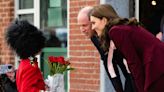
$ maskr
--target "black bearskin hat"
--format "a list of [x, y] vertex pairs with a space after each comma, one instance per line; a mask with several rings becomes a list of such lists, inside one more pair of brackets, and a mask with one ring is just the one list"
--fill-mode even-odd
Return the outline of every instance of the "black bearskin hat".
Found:
[[44, 46], [45, 44], [45, 36], [44, 38], [43, 33], [34, 26], [25, 20], [15, 20], [8, 28], [6, 34], [6, 39], [9, 46], [15, 51], [18, 56], [20, 56], [20, 58], [25, 59], [31, 56], [33, 57], [38, 53], [39, 53]]

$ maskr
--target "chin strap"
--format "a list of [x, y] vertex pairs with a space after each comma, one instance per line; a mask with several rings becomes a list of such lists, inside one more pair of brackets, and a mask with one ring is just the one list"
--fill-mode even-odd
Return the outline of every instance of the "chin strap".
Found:
[[34, 61], [37, 61], [37, 58], [35, 57], [30, 56], [29, 58], [30, 62], [31, 65], [34, 66], [35, 66]]

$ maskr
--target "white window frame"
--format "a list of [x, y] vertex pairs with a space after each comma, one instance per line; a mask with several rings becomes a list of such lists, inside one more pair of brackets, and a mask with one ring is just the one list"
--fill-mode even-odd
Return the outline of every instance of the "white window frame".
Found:
[[[70, 57], [69, 50], [70, 52], [69, 45], [69, 41], [70, 39], [69, 40], [70, 34], [70, 25], [69, 27], [70, 23], [69, 25], [70, 21], [69, 23], [70, 16], [70, 12], [67, 12], [67, 53], [68, 59]], [[68, 85], [68, 92], [70, 92], [70, 76], [67, 76], [67, 79], [68, 83], [67, 81]], [[69, 11], [70, 5], [70, 0], [67, 0], [67, 11]], [[70, 75], [70, 71], [68, 71], [68, 75]]]
[[135, 0], [135, 16], [137, 19], [138, 21], [139, 19], [139, 0]]
[[34, 14], [34, 25], [39, 28], [40, 28], [40, 0], [33, 0], [34, 2], [33, 1], [34, 7], [35, 8], [27, 9], [19, 9], [19, 0], [15, 0], [15, 18], [19, 17], [18, 16], [18, 15], [27, 14]]

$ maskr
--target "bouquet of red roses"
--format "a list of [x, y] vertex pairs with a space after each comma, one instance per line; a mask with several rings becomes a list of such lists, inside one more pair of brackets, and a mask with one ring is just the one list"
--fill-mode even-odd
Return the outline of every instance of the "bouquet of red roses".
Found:
[[61, 56], [57, 57], [53, 56], [49, 56], [49, 60], [48, 63], [50, 70], [50, 75], [53, 75], [59, 73], [57, 74], [62, 74], [67, 71], [69, 70], [73, 70], [75, 68], [68, 67], [70, 64], [69, 59], [63, 59], [65, 58]]

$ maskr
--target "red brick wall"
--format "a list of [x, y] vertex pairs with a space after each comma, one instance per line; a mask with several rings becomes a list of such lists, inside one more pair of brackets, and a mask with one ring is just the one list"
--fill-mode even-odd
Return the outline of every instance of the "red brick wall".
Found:
[[77, 16], [78, 12], [82, 7], [87, 6], [93, 6], [99, 4], [99, 0], [70, 0], [70, 6], [69, 11], [70, 15], [69, 24], [70, 29], [69, 38], [69, 54], [71, 59], [71, 63], [72, 67], [75, 67], [76, 69], [75, 71], [71, 71], [70, 76], [70, 92], [100, 92], [100, 61], [99, 55], [96, 49], [93, 45], [88, 38], [87, 38], [80, 32], [79, 27], [77, 24]]
[[14, 16], [14, 0], [0, 0], [0, 64], [9, 63], [14, 63], [14, 58], [13, 54], [9, 49], [6, 44], [4, 37], [5, 37], [4, 33], [5, 33], [6, 28], [8, 25], [12, 20]]

